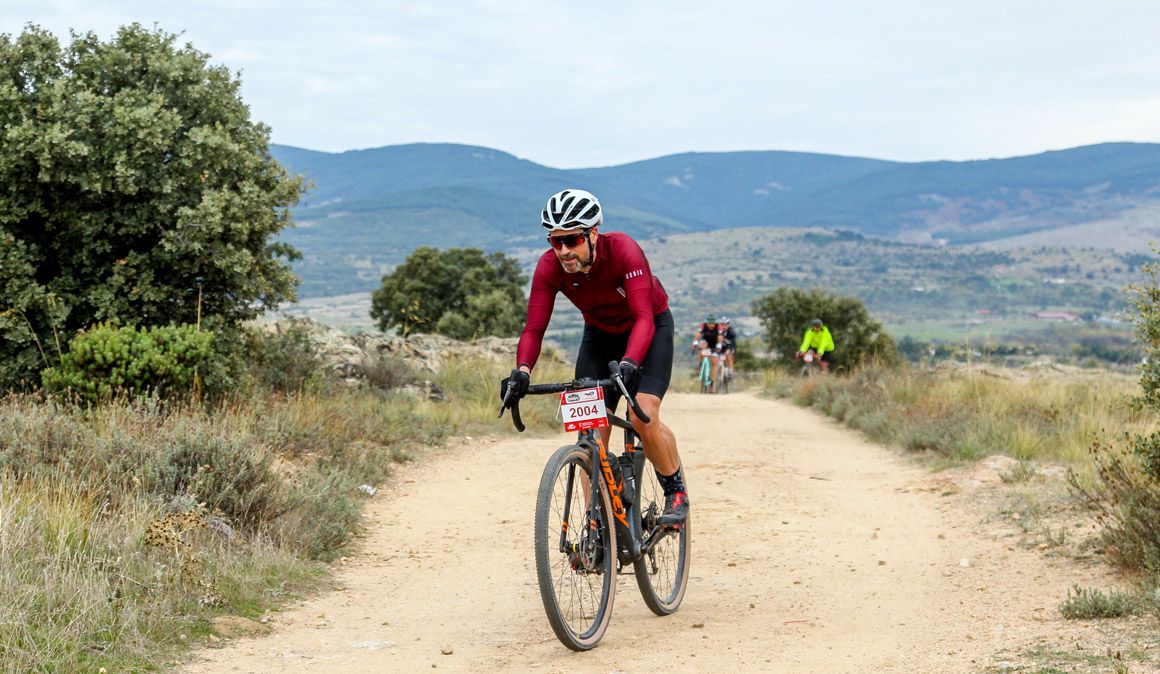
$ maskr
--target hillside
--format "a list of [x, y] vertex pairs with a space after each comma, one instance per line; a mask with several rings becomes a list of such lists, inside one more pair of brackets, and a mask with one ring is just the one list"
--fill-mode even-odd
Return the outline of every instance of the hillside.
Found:
[[[960, 344], [969, 342], [1088, 344], [1094, 350], [1113, 336], [1119, 346], [1130, 340], [1130, 326], [1114, 322], [1126, 316], [1128, 298], [1124, 286], [1142, 281], [1141, 266], [1156, 256], [1096, 247], [1033, 246], [994, 250], [977, 246], [937, 246], [881, 240], [853, 233], [813, 229], [734, 228], [643, 239], [642, 244], [656, 273], [668, 290], [679, 332], [691, 335], [694, 325], [710, 312], [738, 317], [738, 325], [747, 335], [759, 332], [759, 323], [748, 315], [752, 301], [779, 287], [822, 288], [836, 294], [857, 297], [893, 335]], [[308, 298], [283, 313], [306, 316], [349, 330], [372, 330], [369, 291], [340, 297]], [[581, 317], [562, 301], [553, 316], [549, 335], [564, 346], [578, 343]], [[523, 263], [530, 264], [543, 250], [538, 247], [512, 251]], [[1053, 320], [1052, 313], [1065, 313], [1088, 319], [1087, 323]], [[1100, 357], [1115, 360], [1119, 355], [1109, 352]]]
[[[1013, 158], [963, 162], [908, 163], [796, 152], [687, 153], [611, 167], [563, 170], [546, 167], [493, 149], [449, 144], [414, 144], [332, 154], [274, 145], [274, 156], [293, 172], [307, 176], [314, 187], [293, 214], [298, 226], [283, 236], [305, 254], [295, 268], [303, 279], [302, 298], [373, 290], [383, 274], [418, 246], [474, 246], [505, 251], [533, 244], [540, 235], [535, 222], [546, 195], [572, 184], [597, 192], [606, 206], [608, 226], [644, 238], [738, 227], [824, 227], [845, 229], [886, 240], [959, 244], [998, 242], [1013, 236], [1032, 237], [1091, 224], [1101, 233], [1095, 244], [1120, 250], [1147, 251], [1141, 242], [1160, 235], [1160, 227], [1138, 214], [1160, 206], [1160, 144], [1114, 143]], [[1121, 237], [1121, 223], [1131, 220], [1131, 236]]]

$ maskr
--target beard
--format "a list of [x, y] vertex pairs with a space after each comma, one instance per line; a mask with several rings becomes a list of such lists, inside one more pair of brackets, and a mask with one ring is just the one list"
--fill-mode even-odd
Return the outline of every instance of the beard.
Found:
[[589, 244], [588, 249], [587, 256], [583, 257], [577, 255], [571, 252], [565, 255], [558, 255], [558, 260], [565, 272], [570, 274], [582, 272], [592, 266], [593, 256], [592, 246]]

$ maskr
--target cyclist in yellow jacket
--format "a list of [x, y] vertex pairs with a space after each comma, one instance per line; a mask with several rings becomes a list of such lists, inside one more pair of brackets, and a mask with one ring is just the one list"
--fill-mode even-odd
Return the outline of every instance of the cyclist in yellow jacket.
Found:
[[811, 354], [818, 359], [822, 374], [826, 373], [830, 364], [832, 353], [835, 347], [832, 337], [828, 329], [820, 319], [814, 319], [804, 335], [799, 349], [795, 355], [795, 359], [807, 354]]

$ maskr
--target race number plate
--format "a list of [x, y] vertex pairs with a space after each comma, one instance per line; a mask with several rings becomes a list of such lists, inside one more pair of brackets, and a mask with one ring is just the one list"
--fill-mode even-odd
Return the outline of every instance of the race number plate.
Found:
[[609, 426], [604, 399], [604, 393], [602, 387], [591, 388], [565, 392], [561, 394], [561, 412], [565, 431], [580, 431], [605, 427]]

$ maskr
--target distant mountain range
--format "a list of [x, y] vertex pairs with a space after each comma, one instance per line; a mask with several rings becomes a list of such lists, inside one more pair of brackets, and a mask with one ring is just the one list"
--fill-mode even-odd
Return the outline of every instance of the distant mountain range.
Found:
[[1160, 203], [1160, 144], [1111, 143], [1004, 159], [907, 163], [831, 155], [776, 151], [679, 154], [612, 167], [563, 170], [543, 166], [494, 149], [450, 144], [416, 144], [328, 154], [275, 144], [271, 153], [292, 172], [306, 176], [314, 186], [293, 213], [298, 226], [282, 237], [305, 254], [295, 268], [303, 279], [301, 297], [336, 295], [376, 288], [382, 275], [417, 246], [471, 246], [504, 251], [540, 245], [539, 213], [547, 196], [565, 187], [580, 187], [596, 193], [606, 208], [606, 227], [644, 238], [739, 227], [818, 227], [850, 230], [883, 239], [954, 244], [989, 242], [1103, 221], [1114, 222], [1117, 215]]

